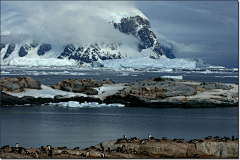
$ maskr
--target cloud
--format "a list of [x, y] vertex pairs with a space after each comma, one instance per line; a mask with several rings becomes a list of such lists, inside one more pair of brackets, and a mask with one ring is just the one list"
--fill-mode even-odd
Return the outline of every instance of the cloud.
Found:
[[149, 2], [145, 1], [137, 2], [137, 6], [148, 18], [153, 31], [158, 39], [159, 41], [163, 40], [171, 44], [173, 52], [178, 58], [185, 57], [198, 58], [202, 58], [211, 63], [219, 65], [223, 65], [224, 60], [228, 60], [226, 67], [237, 67], [236, 59], [238, 59], [238, 1], [153, 1]]
[[138, 40], [132, 36], [121, 33], [108, 23], [108, 19], [112, 13], [120, 12], [128, 12], [136, 9], [133, 4], [126, 2], [86, 2], [82, 1], [76, 2], [64, 2], [59, 1], [55, 2], [53, 1], [49, 2], [43, 1], [36, 2], [32, 1], [23, 1], [19, 2], [16, 1], [12, 2], [2, 2], [6, 8], [2, 13], [1, 23], [2, 22], [1, 28], [3, 33], [7, 29], [16, 38], [17, 36], [24, 35], [20, 39], [32, 37], [35, 36], [40, 43], [62, 44], [64, 45], [74, 43], [85, 44], [89, 43], [102, 42], [108, 43], [121, 42], [130, 45], [137, 45]]

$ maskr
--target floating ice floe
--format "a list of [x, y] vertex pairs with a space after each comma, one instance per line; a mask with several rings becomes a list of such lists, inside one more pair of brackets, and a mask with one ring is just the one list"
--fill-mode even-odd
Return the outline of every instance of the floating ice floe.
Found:
[[10, 74], [10, 72], [2, 71], [1, 70], [1, 75], [5, 75]]
[[214, 77], [227, 78], [227, 77], [234, 78], [238, 78], [238, 76], [216, 76]]
[[87, 102], [85, 101], [84, 103], [80, 103], [76, 101], [69, 101], [67, 102], [51, 103], [47, 103], [44, 105], [58, 106], [72, 108], [77, 108], [92, 107], [125, 107], [125, 105], [124, 104], [116, 103], [108, 104], [104, 103], [100, 104], [97, 102]]
[[164, 75], [166, 76], [162, 76], [160, 77], [167, 78], [180, 79], [181, 79], [182, 81], [183, 77], [182, 75], [178, 76], [170, 76]]
[[26, 74], [29, 75], [87, 75], [87, 73], [75, 72], [63, 71], [65, 72], [50, 72], [40, 71], [42, 72], [34, 71], [27, 71]]

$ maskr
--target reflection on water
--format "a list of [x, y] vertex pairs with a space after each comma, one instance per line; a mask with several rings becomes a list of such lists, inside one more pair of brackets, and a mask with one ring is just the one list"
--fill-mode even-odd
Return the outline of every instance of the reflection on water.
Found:
[[191, 109], [175, 108], [163, 108], [159, 109], [155, 108], [115, 108], [104, 107], [102, 108], [64, 108], [53, 106], [15, 106], [13, 107], [2, 107], [1, 112], [1, 146], [5, 145], [9, 145], [13, 146], [17, 143], [24, 147], [40, 147], [41, 145], [64, 146], [71, 148], [78, 146], [82, 148], [91, 146], [107, 140], [115, 140], [122, 137], [123, 135], [127, 135], [127, 138], [134, 137], [141, 138], [147, 138], [148, 134], [150, 134], [156, 138], [161, 138], [165, 136], [170, 139], [179, 138], [184, 138], [188, 140], [196, 138], [203, 138], [210, 135], [223, 137], [224, 136], [230, 137], [233, 135], [238, 138], [238, 107], [214, 108], [195, 108]]

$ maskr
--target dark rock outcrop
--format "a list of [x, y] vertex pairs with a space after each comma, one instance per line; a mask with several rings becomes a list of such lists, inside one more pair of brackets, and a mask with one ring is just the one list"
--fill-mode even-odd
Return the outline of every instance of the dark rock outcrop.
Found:
[[46, 52], [51, 50], [52, 48], [50, 44], [42, 44], [38, 50], [38, 55], [41, 56], [45, 54]]
[[4, 59], [9, 57], [12, 52], [13, 52], [15, 48], [15, 44], [13, 44], [11, 43], [8, 47], [8, 48], [3, 58]]
[[172, 48], [169, 48], [163, 45], [161, 47], [164, 52], [165, 53], [167, 57], [171, 59], [176, 58], [174, 54], [172, 52]]
[[118, 48], [117, 47], [121, 45], [122, 44], [117, 44], [111, 43], [113, 44], [106, 44], [102, 43], [100, 44], [96, 43], [94, 44], [83, 46], [81, 46], [76, 49], [75, 48], [73, 45], [67, 45], [64, 50], [64, 52], [57, 58], [61, 59], [65, 58], [72, 59], [83, 62], [87, 63], [91, 63], [100, 60], [106, 60], [115, 59], [119, 59], [124, 57], [120, 52], [116, 53], [117, 52], [111, 53], [111, 51], [107, 51], [101, 50], [101, 48], [105, 48], [105, 49], [114, 51]]
[[[49, 87], [60, 90], [77, 93], [82, 93], [86, 95], [80, 98], [74, 97], [71, 98], [57, 95], [52, 102], [69, 101], [75, 101], [82, 102], [87, 101], [110, 104], [111, 103], [119, 103], [123, 104], [127, 107], [144, 107], [163, 108], [167, 107], [174, 108], [182, 107], [187, 108], [196, 108], [217, 107], [238, 106], [238, 86], [234, 84], [227, 84], [207, 82], [203, 83], [176, 79], [158, 77], [139, 82], [133, 82], [126, 84], [117, 84], [115, 85], [113, 81], [109, 79], [102, 80], [102, 81], [90, 79], [84, 79], [80, 80], [74, 79], [67, 79], [54, 85]], [[24, 91], [24, 88], [41, 89], [41, 84], [36, 80], [30, 77], [19, 77], [15, 78], [9, 77], [1, 80], [1, 90], [4, 92], [19, 92]], [[31, 101], [31, 102], [35, 101], [41, 104], [51, 102], [50, 98], [49, 100], [38, 98], [24, 97], [19, 99], [21, 105], [23, 100]], [[12, 105], [11, 99], [13, 98], [6, 96], [4, 93], [4, 105]], [[110, 92], [106, 93], [104, 89], [99, 92], [102, 85], [105, 88], [112, 88]], [[9, 98], [9, 104], [7, 102], [7, 98]], [[19, 98], [15, 97], [15, 101]]]
[[152, 57], [157, 58], [163, 55], [165, 55], [167, 56], [161, 48], [161, 46], [158, 41], [154, 33], [152, 32], [150, 24], [148, 20], [140, 16], [136, 16], [132, 17], [122, 18], [120, 23], [114, 23], [113, 21], [113, 26], [121, 32], [126, 34], [130, 34], [134, 36], [140, 40], [139, 49], [140, 52], [143, 49], [152, 48], [152, 51], [156, 53], [156, 55], [152, 55]]
[[78, 93], [82, 93], [88, 95], [97, 95], [98, 93], [99, 92], [95, 89], [92, 88], [94, 88], [102, 86], [104, 84], [113, 84], [114, 82], [106, 79], [101, 81], [97, 81], [92, 79], [83, 79], [79, 80], [75, 79], [67, 79], [60, 82], [59, 81], [56, 85], [50, 86], [54, 89], [57, 89], [70, 92]]
[[20, 48], [19, 53], [19, 57], [23, 57], [27, 55], [29, 53], [27, 52], [31, 50], [31, 46], [25, 45], [24, 45]]
[[0, 51], [2, 51], [2, 49], [6, 47], [6, 44], [1, 44], [0, 47]]
[[41, 83], [37, 80], [31, 77], [16, 77], [18, 78], [12, 77], [6, 77], [8, 78], [1, 79], [1, 91], [8, 92], [6, 91], [10, 91], [19, 92], [24, 91], [24, 88], [37, 89], [41, 89]]

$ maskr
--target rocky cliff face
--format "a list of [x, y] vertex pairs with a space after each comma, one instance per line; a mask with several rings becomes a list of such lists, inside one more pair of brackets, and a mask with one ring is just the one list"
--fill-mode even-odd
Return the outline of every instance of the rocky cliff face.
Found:
[[[127, 57], [133, 57], [138, 54], [143, 56], [148, 56], [154, 59], [159, 58], [163, 56], [170, 58], [175, 58], [175, 56], [171, 53], [171, 49], [166, 47], [162, 48], [157, 39], [151, 28], [149, 21], [147, 19], [140, 16], [134, 16], [132, 17], [122, 18], [120, 23], [111, 22], [110, 24], [116, 29], [125, 34], [132, 35], [137, 38], [140, 42], [138, 46], [138, 50], [131, 51], [124, 49], [123, 43], [113, 43], [109, 44], [101, 43], [97, 43], [81, 45], [70, 44], [65, 47], [61, 53], [58, 48], [58, 53], [55, 54], [55, 58], [63, 59], [67, 58], [68, 59], [73, 59], [78, 61], [82, 63], [91, 63], [95, 61], [99, 61], [113, 59], [119, 59]], [[51, 44], [41, 44], [34, 43], [30, 44], [21, 45], [15, 44], [1, 44], [1, 48], [2, 57], [1, 55], [2, 60], [7, 60], [11, 58], [22, 57], [28, 56], [29, 53], [33, 54], [33, 48], [36, 53], [35, 57], [41, 58], [43, 56], [48, 57], [49, 52], [54, 52]], [[148, 53], [149, 54], [145, 55], [142, 51], [147, 49]], [[135, 55], [131, 55], [131, 52], [134, 52]]]
[[165, 53], [162, 49], [155, 35], [151, 29], [151, 28], [150, 24], [148, 20], [140, 16], [133, 16], [135, 17], [122, 18], [120, 23], [114, 23], [113, 21], [113, 26], [121, 32], [126, 34], [130, 34], [134, 36], [139, 39], [141, 43], [139, 45], [139, 51], [149, 48], [158, 56], [154, 56], [152, 57], [156, 58], [166, 54]]
[[61, 59], [65, 58], [72, 59], [83, 62], [87, 63], [91, 63], [95, 61], [103, 60], [116, 59], [124, 58], [127, 53], [120, 53], [120, 51], [118, 51], [118, 48], [122, 46], [121, 45], [120, 43], [114, 44], [115, 43], [110, 44], [106, 44], [102, 43], [99, 44], [97, 43], [94, 44], [86, 45], [75, 46], [72, 44], [66, 46], [63, 53], [61, 53], [61, 55], [57, 58]]

